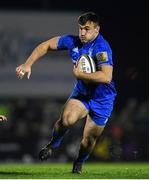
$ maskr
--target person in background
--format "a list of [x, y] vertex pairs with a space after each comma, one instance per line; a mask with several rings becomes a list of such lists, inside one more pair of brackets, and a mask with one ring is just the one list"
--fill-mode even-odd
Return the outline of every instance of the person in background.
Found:
[[0, 121], [7, 121], [7, 120], [6, 116], [2, 115], [0, 115]]

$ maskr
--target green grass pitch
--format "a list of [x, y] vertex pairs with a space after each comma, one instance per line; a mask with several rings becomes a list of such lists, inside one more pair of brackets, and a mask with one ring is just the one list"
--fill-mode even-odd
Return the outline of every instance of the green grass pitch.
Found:
[[38, 164], [0, 164], [0, 179], [149, 179], [149, 163], [86, 163], [83, 168], [83, 173], [81, 174], [72, 174], [71, 172], [72, 164], [68, 163], [40, 163]]

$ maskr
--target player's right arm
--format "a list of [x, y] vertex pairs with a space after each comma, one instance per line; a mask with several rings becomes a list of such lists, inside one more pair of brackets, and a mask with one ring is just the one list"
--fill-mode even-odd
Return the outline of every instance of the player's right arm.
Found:
[[60, 37], [58, 36], [53, 38], [52, 38], [44, 42], [43, 42], [36, 47], [31, 54], [27, 59], [25, 63], [23, 64], [22, 64], [16, 68], [16, 73], [18, 78], [21, 79], [22, 79], [25, 74], [27, 74], [27, 76], [28, 80], [31, 74], [31, 68], [34, 63], [41, 57], [46, 54], [49, 50], [57, 50], [57, 47], [58, 41]]

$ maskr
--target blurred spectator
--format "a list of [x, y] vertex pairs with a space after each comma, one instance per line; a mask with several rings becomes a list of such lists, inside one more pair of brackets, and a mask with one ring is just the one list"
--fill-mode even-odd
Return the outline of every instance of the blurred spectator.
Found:
[[0, 115], [0, 121], [6, 121], [7, 120], [6, 116]]

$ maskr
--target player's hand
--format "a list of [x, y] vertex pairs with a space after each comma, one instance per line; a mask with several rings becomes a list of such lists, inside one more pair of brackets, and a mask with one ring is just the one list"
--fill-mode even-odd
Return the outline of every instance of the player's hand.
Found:
[[22, 79], [26, 73], [27, 75], [28, 80], [29, 79], [31, 74], [31, 67], [25, 64], [23, 64], [19, 66], [16, 68], [16, 74], [19, 79]]
[[73, 72], [76, 78], [80, 78], [81, 73], [83, 73], [81, 70], [80, 64], [76, 64], [78, 65], [74, 65]]
[[86, 85], [88, 82], [88, 81], [84, 79], [84, 77], [86, 73], [82, 72], [81, 65], [79, 64], [75, 65], [74, 64], [73, 72], [76, 78], [79, 79], [81, 79]]
[[0, 116], [0, 121], [7, 121], [7, 118], [5, 116], [1, 115]]

